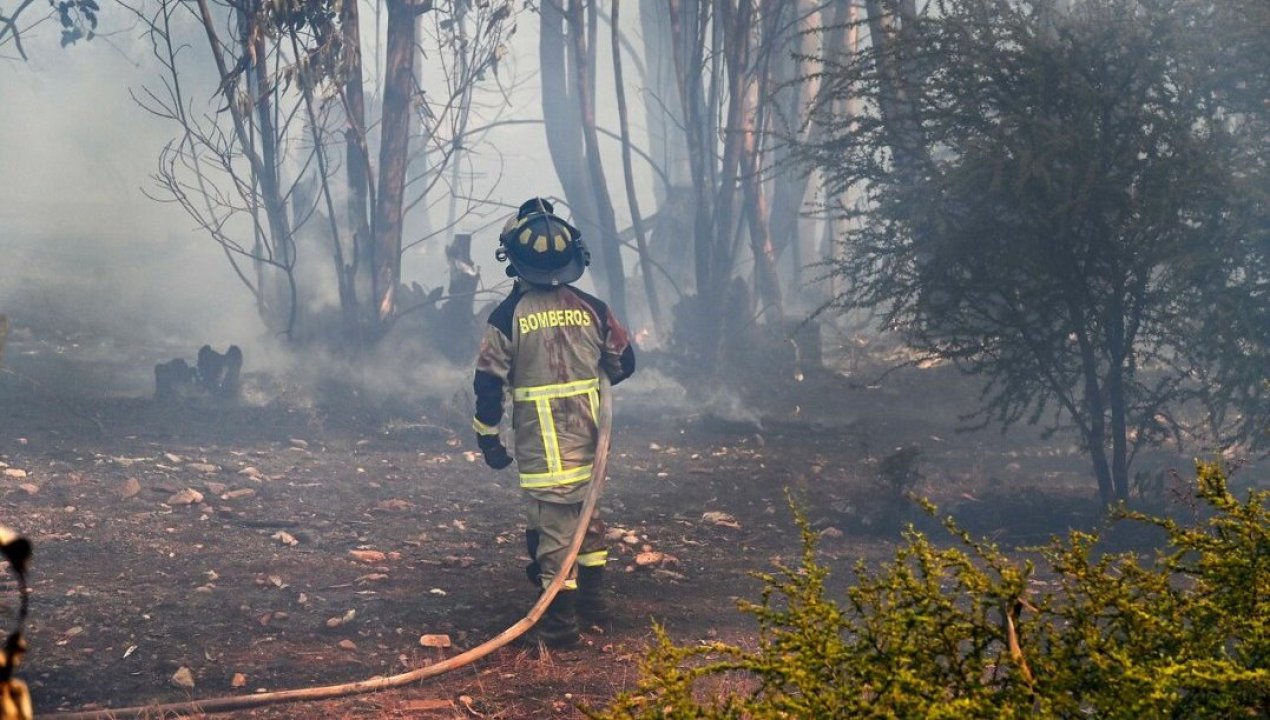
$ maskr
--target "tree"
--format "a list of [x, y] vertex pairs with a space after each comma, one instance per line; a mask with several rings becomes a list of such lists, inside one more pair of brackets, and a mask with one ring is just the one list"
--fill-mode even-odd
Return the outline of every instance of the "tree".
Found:
[[1104, 502], [1127, 499], [1130, 463], [1141, 446], [1197, 432], [1187, 400], [1206, 395], [1221, 404], [1232, 398], [1202, 381], [1245, 378], [1239, 414], [1227, 426], [1249, 440], [1248, 413], [1266, 418], [1264, 387], [1246, 381], [1250, 367], [1266, 368], [1265, 104], [1246, 101], [1248, 83], [1265, 99], [1265, 42], [1226, 45], [1215, 4], [1194, 0], [1061, 0], [936, 2], [929, 15], [917, 15], [911, 2], [866, 2], [871, 47], [827, 69], [821, 80], [828, 93], [861, 102], [861, 113], [847, 117], [822, 115], [826, 137], [803, 146], [802, 157], [825, 174], [831, 193], [860, 190], [862, 206], [837, 208], [850, 223], [836, 271], [847, 283], [833, 304], [841, 308], [880, 308], [887, 328], [898, 331], [918, 351], [988, 380], [975, 418], [982, 422], [1036, 422], [1053, 411], [1053, 426], [1075, 428], [1088, 452]]
[[1182, 334], [1211, 339], [1205, 343], [1177, 343], [1187, 354], [1185, 366], [1205, 375], [1195, 390], [1213, 417], [1214, 432], [1248, 440], [1255, 448], [1263, 451], [1270, 443], [1270, 391], [1266, 369], [1270, 364], [1270, 239], [1270, 223], [1266, 223], [1265, 208], [1270, 200], [1270, 179], [1265, 158], [1270, 157], [1270, 118], [1265, 103], [1270, 94], [1270, 35], [1263, 30], [1270, 25], [1270, 4], [1244, 0], [1225, 3], [1212, 3], [1206, 26], [1195, 27], [1197, 39], [1210, 32], [1214, 41], [1196, 43], [1197, 66], [1212, 75], [1207, 79], [1215, 89], [1211, 100], [1227, 117], [1238, 159], [1231, 176], [1237, 203], [1244, 203], [1230, 214], [1244, 223], [1236, 231], [1244, 234], [1247, 253], [1242, 266], [1215, 269], [1222, 292], [1194, 298], [1199, 311], [1189, 315], [1193, 322], [1177, 328]]
[[644, 225], [644, 221], [636, 195], [635, 188], [629, 121], [622, 64], [622, 48], [620, 30], [620, 0], [612, 0], [610, 17], [612, 58], [621, 143], [624, 184], [639, 256], [640, 266], [649, 307], [649, 318], [655, 334], [661, 330], [664, 320], [654, 280], [652, 261]]
[[[178, 125], [182, 134], [165, 148], [156, 177], [159, 199], [177, 202], [222, 249], [243, 283], [252, 292], [267, 328], [290, 339], [336, 337], [353, 344], [377, 341], [400, 313], [401, 255], [415, 241], [403, 242], [405, 216], [443, 179], [446, 166], [463, 143], [473, 87], [496, 73], [513, 21], [512, 4], [389, 0], [385, 33], [385, 63], [380, 86], [373, 85], [364, 73], [358, 3], [311, 0], [283, 7], [261, 2], [159, 0], [155, 6], [132, 9], [146, 26], [165, 76], [138, 99], [145, 109]], [[215, 68], [214, 107], [205, 105], [195, 83], [202, 78], [185, 49], [182, 23], [192, 7]], [[432, 50], [446, 76], [440, 98], [425, 97], [415, 63], [421, 45]], [[423, 177], [408, 178], [411, 156], [428, 155]], [[334, 289], [341, 322], [332, 328], [324, 313]], [[433, 18], [430, 34], [421, 37], [424, 16]]]
[[[553, 0], [539, 4], [543, 115], [553, 164], [576, 223], [594, 243], [597, 285], [621, 304], [625, 279], [619, 249], [629, 237], [638, 255], [650, 316], [657, 334], [683, 352], [700, 356], [705, 367], [721, 357], [754, 348], [761, 318], [771, 328], [780, 328], [785, 314], [785, 285], [792, 279], [801, 286], [798, 270], [813, 260], [794, 240], [809, 185], [807, 176], [791, 170], [786, 144], [773, 142], [781, 122], [805, 131], [808, 108], [815, 103], [815, 93], [795, 82], [810, 71], [822, 2], [762, 0], [669, 0], [637, 4], [643, 53], [633, 51], [618, 26], [622, 3], [610, 3], [610, 28], [630, 230], [618, 231], [598, 148], [594, 118], [597, 26], [605, 4], [594, 0]], [[630, 118], [622, 55], [634, 56], [648, 137], [647, 154], [659, 179], [652, 187], [657, 209], [645, 216], [635, 196], [631, 161]], [[667, 290], [679, 295], [672, 332], [660, 318]], [[792, 272], [779, 273], [781, 254], [788, 253]], [[721, 356], [720, 346], [728, 337], [737, 341]], [[842, 0], [835, 4], [844, 11], [850, 4]]]
[[[691, 338], [709, 367], [718, 356], [720, 341], [738, 331], [739, 314], [748, 326], [754, 313], [750, 297], [758, 297], [771, 317], [779, 319], [784, 312], [770, 225], [771, 215], [764, 174], [770, 114], [763, 111], [772, 91], [772, 60], [796, 26], [794, 4], [769, 0], [667, 0], [669, 26], [680, 119], [676, 119], [686, 149], [692, 223], [690, 236], [695, 296], [678, 311], [676, 333]], [[748, 237], [754, 265], [754, 294], [735, 281], [741, 239]]]
[[541, 68], [543, 118], [552, 162], [571, 208], [574, 221], [588, 241], [597, 269], [593, 276], [601, 293], [607, 296], [619, 315], [626, 316], [625, 276], [613, 206], [599, 152], [595, 114], [598, 23], [599, 7], [591, 0], [545, 0], [540, 7], [540, 35], [539, 56]]

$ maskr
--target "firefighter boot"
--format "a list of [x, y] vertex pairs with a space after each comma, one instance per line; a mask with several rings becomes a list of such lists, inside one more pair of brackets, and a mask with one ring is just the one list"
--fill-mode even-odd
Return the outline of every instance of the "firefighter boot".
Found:
[[603, 624], [608, 624], [611, 620], [607, 589], [604, 583], [604, 566], [582, 566], [578, 568], [577, 612], [579, 617], [588, 623]]
[[580, 639], [576, 616], [576, 591], [562, 589], [553, 600], [535, 627], [537, 638], [547, 646], [553, 648], [569, 647], [578, 643]]

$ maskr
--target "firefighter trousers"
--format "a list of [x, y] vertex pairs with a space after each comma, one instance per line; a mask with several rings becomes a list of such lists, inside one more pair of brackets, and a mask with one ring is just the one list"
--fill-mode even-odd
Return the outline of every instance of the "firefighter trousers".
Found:
[[583, 502], [567, 503], [551, 502], [527, 496], [527, 543], [530, 557], [540, 579], [540, 587], [546, 588], [558, 573], [567, 572], [564, 588], [570, 590], [577, 588], [576, 566], [592, 567], [604, 565], [607, 561], [607, 550], [605, 544], [605, 528], [597, 507], [589, 520], [585, 536], [574, 567], [561, 568], [580, 518]]

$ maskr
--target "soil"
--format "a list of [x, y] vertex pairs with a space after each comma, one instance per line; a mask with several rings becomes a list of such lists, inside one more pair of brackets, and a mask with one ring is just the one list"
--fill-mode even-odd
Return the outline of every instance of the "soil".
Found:
[[[27, 660], [21, 669], [41, 713], [171, 702], [345, 682], [404, 671], [476, 645], [523, 617], [536, 596], [524, 575], [522, 499], [511, 471], [491, 472], [473, 451], [463, 400], [371, 402], [346, 392], [313, 399], [262, 374], [247, 375], [248, 403], [226, 407], [198, 397], [174, 406], [158, 406], [142, 391], [106, 393], [90, 379], [168, 359], [155, 350], [117, 354], [112, 362], [76, 349], [72, 338], [41, 338], [29, 332], [10, 342], [0, 384], [0, 521], [27, 536], [34, 544]], [[956, 511], [974, 531], [1023, 544], [1097, 519], [1092, 482], [1075, 446], [1028, 433], [954, 432], [977, 388], [947, 368], [914, 369], [877, 378], [869, 363], [840, 347], [826, 350], [839, 371], [775, 372], [742, 394], [685, 392], [652, 362], [616, 393], [615, 441], [603, 511], [613, 535], [609, 568], [616, 620], [607, 627], [587, 627], [580, 647], [559, 652], [519, 643], [441, 678], [407, 688], [339, 700], [267, 707], [226, 715], [239, 718], [576, 718], [634, 684], [655, 620], [679, 642], [715, 639], [750, 643], [754, 623], [736, 608], [737, 598], [758, 598], [754, 574], [795, 555], [799, 543], [786, 496], [807, 510], [838, 584], [849, 582], [852, 562], [889, 557], [900, 521], [913, 518], [878, 474], [879, 461], [903, 445], [921, 448], [908, 487]], [[422, 634], [447, 634], [454, 645], [448, 651], [419, 645]], [[663, 554], [660, 562], [638, 567], [635, 557], [646, 550]], [[13, 603], [14, 586], [5, 575], [0, 602]]]

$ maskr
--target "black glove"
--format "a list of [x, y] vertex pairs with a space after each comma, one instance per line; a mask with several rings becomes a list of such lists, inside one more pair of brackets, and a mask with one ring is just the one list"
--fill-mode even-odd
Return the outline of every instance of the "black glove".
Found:
[[478, 446], [482, 451], [485, 463], [490, 467], [496, 470], [504, 469], [512, 463], [512, 458], [497, 435], [477, 435]]

